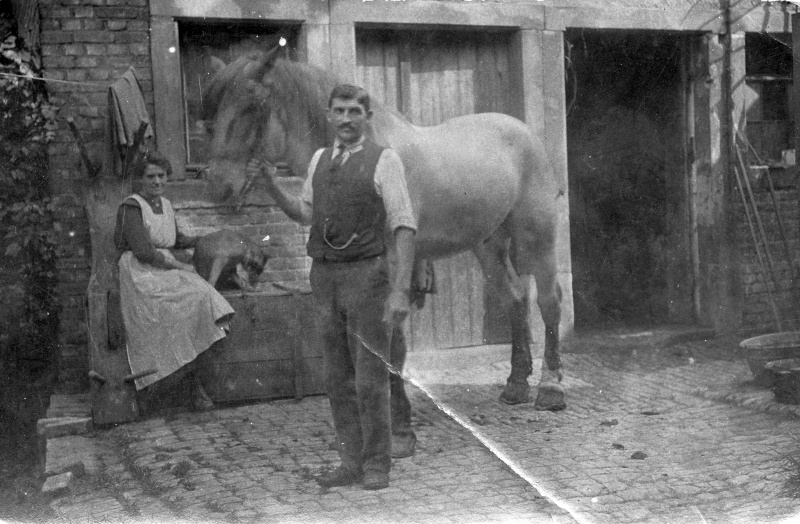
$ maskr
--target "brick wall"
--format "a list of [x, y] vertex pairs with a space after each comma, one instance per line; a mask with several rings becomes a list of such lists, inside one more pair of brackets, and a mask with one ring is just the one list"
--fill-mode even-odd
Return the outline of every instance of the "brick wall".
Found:
[[60, 196], [58, 218], [62, 225], [62, 233], [59, 268], [60, 288], [64, 309], [61, 315], [60, 353], [61, 359], [59, 389], [65, 392], [85, 390], [88, 386], [86, 376], [88, 365], [85, 295], [90, 273], [89, 243], [87, 222], [80, 195], [81, 182], [87, 177], [74, 139], [63, 118], [73, 118], [96, 164], [100, 164], [107, 104], [107, 86], [131, 66], [135, 67], [143, 88], [146, 102], [152, 114], [152, 91], [148, 28], [149, 12], [147, 0], [40, 0], [42, 55], [46, 78], [53, 80], [47, 84], [61, 117], [57, 134], [50, 147], [50, 169], [53, 194]]
[[272, 282], [286, 283], [307, 281], [310, 268], [310, 260], [306, 255], [305, 245], [309, 228], [302, 227], [291, 220], [274, 205], [249, 205], [236, 212], [230, 207], [217, 207], [202, 203], [172, 198], [175, 205], [178, 224], [182, 231], [192, 235], [203, 235], [219, 229], [234, 229], [257, 241], [269, 235], [267, 252], [269, 259], [260, 280], [259, 288], [267, 289]]
[[[784, 330], [800, 329], [800, 301], [800, 284], [793, 274], [800, 269], [800, 216], [798, 208], [798, 191], [793, 189], [775, 191], [781, 220], [789, 249], [790, 262], [787, 256], [775, 206], [769, 192], [762, 189], [755, 192], [759, 212], [773, 262], [775, 282], [762, 244], [758, 243], [764, 267], [762, 272], [745, 211], [740, 199], [736, 208], [737, 235], [741, 264], [744, 302], [742, 324], [743, 332], [752, 334], [778, 331], [768, 291], [772, 294]], [[752, 223], [757, 235], [761, 235], [755, 216], [751, 213]]]

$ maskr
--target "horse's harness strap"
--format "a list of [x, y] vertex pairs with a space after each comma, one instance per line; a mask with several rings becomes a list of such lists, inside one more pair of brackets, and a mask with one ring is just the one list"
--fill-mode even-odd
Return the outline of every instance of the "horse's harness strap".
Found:
[[[237, 198], [237, 208], [243, 204], [245, 198], [252, 188], [253, 183], [256, 177], [256, 173], [247, 172], [244, 183]], [[277, 171], [277, 166], [276, 166], [268, 160], [262, 156], [259, 160], [265, 167], [267, 171], [271, 171], [274, 175]]]

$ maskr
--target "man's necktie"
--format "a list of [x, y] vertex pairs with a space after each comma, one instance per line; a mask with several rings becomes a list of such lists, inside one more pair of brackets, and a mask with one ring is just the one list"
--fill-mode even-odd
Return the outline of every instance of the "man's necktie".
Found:
[[330, 171], [335, 171], [339, 169], [344, 162], [345, 158], [345, 145], [340, 143], [337, 147], [338, 153], [332, 160], [330, 166]]

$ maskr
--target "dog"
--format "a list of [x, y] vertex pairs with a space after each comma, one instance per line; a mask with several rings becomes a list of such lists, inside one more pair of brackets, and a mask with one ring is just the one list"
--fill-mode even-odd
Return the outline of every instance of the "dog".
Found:
[[267, 252], [269, 236], [265, 238], [260, 242], [256, 241], [239, 232], [223, 229], [199, 238], [195, 247], [192, 263], [199, 275], [220, 291], [233, 290], [254, 291], [260, 277], [269, 258]]

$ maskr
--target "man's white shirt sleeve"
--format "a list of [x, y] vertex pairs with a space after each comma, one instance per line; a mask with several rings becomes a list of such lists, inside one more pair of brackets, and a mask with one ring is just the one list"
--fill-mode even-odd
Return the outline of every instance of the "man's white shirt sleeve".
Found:
[[406, 181], [404, 167], [398, 154], [393, 150], [388, 148], [383, 150], [376, 167], [375, 176], [375, 190], [383, 200], [387, 218], [387, 223], [390, 231], [394, 231], [399, 227], [406, 227], [416, 232], [417, 224], [415, 219]]

